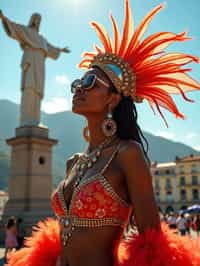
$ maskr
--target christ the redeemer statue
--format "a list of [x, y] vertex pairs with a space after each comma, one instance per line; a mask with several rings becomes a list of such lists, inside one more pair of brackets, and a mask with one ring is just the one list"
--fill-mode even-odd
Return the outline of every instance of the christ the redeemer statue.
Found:
[[28, 26], [18, 24], [13, 22], [3, 15], [3, 13], [0, 9], [0, 17], [2, 21], [3, 26], [8, 36], [18, 41], [22, 50], [23, 50], [23, 55], [21, 65], [22, 72], [21, 85], [22, 96], [21, 97], [20, 125], [21, 126], [38, 126], [40, 122], [40, 113], [41, 101], [44, 95], [45, 67], [45, 60], [48, 56], [53, 59], [57, 59], [62, 51], [68, 53], [71, 51], [66, 47], [61, 49], [53, 46], [41, 35], [39, 33], [39, 29], [41, 21], [41, 15], [36, 13], [32, 15]]

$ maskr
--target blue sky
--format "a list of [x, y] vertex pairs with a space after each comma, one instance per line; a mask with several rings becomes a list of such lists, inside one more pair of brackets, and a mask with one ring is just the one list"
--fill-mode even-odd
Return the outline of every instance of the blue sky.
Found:
[[[42, 106], [42, 110], [48, 112], [57, 112], [70, 109], [71, 103], [71, 97], [69, 85], [72, 80], [82, 75], [83, 71], [77, 69], [76, 65], [79, 63], [81, 53], [85, 50], [92, 50], [93, 42], [98, 43], [97, 37], [93, 30], [89, 25], [89, 21], [96, 20], [102, 23], [110, 32], [111, 26], [108, 16], [110, 10], [116, 18], [120, 26], [123, 24], [124, 9], [123, 11], [124, 0], [43, 0], [20, 0], [16, 1], [10, 0], [0, 0], [0, 9], [13, 21], [23, 24], [27, 24], [32, 13], [39, 12], [43, 16], [40, 32], [52, 44], [60, 47], [69, 46], [72, 51], [71, 54], [62, 54], [58, 60], [47, 59], [46, 64], [46, 73], [45, 96]], [[163, 136], [170, 139], [188, 144], [199, 150], [200, 150], [200, 125], [199, 121], [200, 109], [200, 92], [190, 93], [190, 97], [196, 101], [194, 104], [184, 103], [180, 97], [176, 97], [175, 100], [181, 111], [186, 114], [187, 120], [177, 120], [172, 115], [164, 112], [169, 124], [169, 128], [167, 128], [157, 113], [156, 117], [149, 109], [146, 103], [137, 105], [139, 114], [139, 123], [143, 129], [155, 135]], [[200, 27], [198, 26], [200, 5], [200, 0], [167, 0], [165, 9], [158, 14], [150, 26], [148, 33], [164, 30], [178, 32], [185, 30], [189, 30], [189, 35], [193, 37], [192, 41], [179, 44], [174, 44], [167, 50], [180, 51], [200, 56]], [[22, 53], [17, 42], [7, 37], [1, 25], [0, 27], [0, 54], [1, 70], [0, 99], [8, 99], [16, 103], [20, 103], [20, 64]], [[136, 26], [146, 13], [162, 1], [155, 0], [130, 0]], [[193, 69], [192, 75], [195, 79], [200, 80], [200, 65], [192, 65]]]

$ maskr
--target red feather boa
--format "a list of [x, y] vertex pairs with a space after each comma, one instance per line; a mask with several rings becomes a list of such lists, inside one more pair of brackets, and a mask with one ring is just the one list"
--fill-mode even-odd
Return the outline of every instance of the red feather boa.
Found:
[[[125, 241], [121, 241], [116, 250], [116, 254], [117, 262], [115, 266], [200, 266], [200, 240], [195, 240], [188, 237], [182, 237], [178, 235], [173, 231], [169, 230], [165, 224], [160, 232], [153, 230], [147, 230], [144, 234], [138, 235], [135, 234], [131, 235], [129, 239]], [[25, 248], [10, 254], [7, 266], [55, 266], [56, 262], [61, 250], [59, 231], [60, 231], [58, 222], [52, 218], [48, 218], [45, 222], [39, 222], [36, 228], [34, 228], [32, 236], [25, 241]]]
[[187, 236], [185, 237], [176, 234], [174, 230], [170, 230], [167, 225], [162, 225], [162, 231], [160, 232], [153, 230], [148, 229], [145, 233], [140, 235], [136, 234], [131, 235], [130, 239], [126, 241], [121, 242], [117, 250], [117, 260], [118, 262], [116, 266], [200, 266], [200, 240], [194, 240]]
[[56, 261], [61, 252], [60, 237], [60, 230], [58, 221], [51, 218], [49, 218], [44, 222], [39, 222], [36, 227], [33, 228], [32, 236], [27, 238], [25, 242], [25, 247], [18, 251], [9, 254], [7, 266], [56, 266]]

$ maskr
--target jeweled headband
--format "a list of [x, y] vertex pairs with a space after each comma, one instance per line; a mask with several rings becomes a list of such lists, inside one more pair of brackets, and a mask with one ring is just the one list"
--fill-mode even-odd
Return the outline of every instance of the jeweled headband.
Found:
[[119, 32], [117, 23], [112, 15], [110, 16], [113, 28], [114, 36], [113, 41], [102, 25], [95, 22], [90, 23], [95, 29], [104, 48], [101, 48], [95, 45], [95, 52], [83, 52], [83, 60], [80, 62], [79, 67], [88, 69], [92, 67], [97, 66], [104, 71], [113, 83], [117, 90], [125, 96], [131, 96], [135, 102], [142, 102], [145, 98], [152, 109], [156, 107], [162, 117], [167, 124], [160, 107], [164, 107], [178, 118], [184, 118], [184, 114], [180, 113], [170, 94], [181, 94], [184, 100], [192, 102], [186, 95], [187, 92], [200, 89], [200, 84], [187, 74], [192, 69], [184, 67], [191, 62], [199, 63], [199, 58], [195, 56], [178, 52], [174, 52], [166, 53], [164, 49], [174, 42], [180, 42], [190, 40], [185, 31], [178, 34], [171, 32], [159, 32], [151, 35], [144, 39], [142, 38], [148, 26], [154, 17], [164, 6], [163, 3], [156, 7], [150, 12], [146, 16], [135, 31], [133, 31], [133, 21], [129, 1], [125, 0], [125, 16], [123, 33], [121, 38]]

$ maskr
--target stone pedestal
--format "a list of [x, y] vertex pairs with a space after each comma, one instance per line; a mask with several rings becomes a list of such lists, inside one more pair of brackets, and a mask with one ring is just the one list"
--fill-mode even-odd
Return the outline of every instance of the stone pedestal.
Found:
[[34, 224], [39, 220], [53, 215], [50, 204], [50, 199], [52, 191], [52, 147], [57, 144], [57, 140], [48, 138], [48, 128], [42, 126], [38, 127], [24, 126], [16, 129], [16, 137], [7, 140], [7, 144], [11, 147], [11, 176], [9, 182], [9, 199], [5, 207], [2, 222], [6, 222], [7, 218], [13, 215], [17, 217], [22, 217], [26, 225], [30, 226]]

